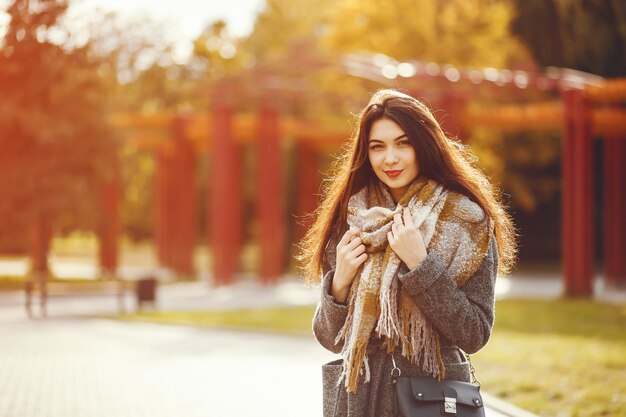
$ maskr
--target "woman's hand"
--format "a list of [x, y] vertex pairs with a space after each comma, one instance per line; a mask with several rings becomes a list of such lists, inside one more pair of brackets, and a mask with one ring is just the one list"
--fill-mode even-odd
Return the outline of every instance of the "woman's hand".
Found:
[[332, 296], [340, 303], [345, 303], [352, 283], [359, 268], [363, 264], [367, 258], [366, 248], [362, 243], [359, 235], [360, 231], [356, 229], [352, 230], [348, 230], [343, 236], [337, 246], [336, 265], [335, 271], [330, 291]]
[[392, 229], [388, 234], [388, 240], [392, 249], [406, 265], [411, 270], [415, 269], [427, 256], [426, 248], [421, 234], [414, 224], [408, 208], [404, 208], [402, 215], [396, 214], [392, 225]]

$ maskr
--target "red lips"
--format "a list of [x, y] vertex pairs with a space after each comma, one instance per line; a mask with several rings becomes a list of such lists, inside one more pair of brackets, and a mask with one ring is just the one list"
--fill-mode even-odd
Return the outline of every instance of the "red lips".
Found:
[[395, 178], [400, 175], [403, 171], [404, 170], [390, 170], [388, 171], [384, 171], [387, 176], [391, 178]]

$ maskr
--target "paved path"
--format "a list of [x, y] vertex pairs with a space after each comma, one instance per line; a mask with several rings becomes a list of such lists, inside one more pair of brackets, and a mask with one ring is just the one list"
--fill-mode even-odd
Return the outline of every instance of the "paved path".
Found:
[[[0, 417], [100, 417], [231, 416], [277, 417], [294, 415], [294, 409], [301, 416], [321, 416], [321, 384], [320, 365], [337, 357], [319, 346], [312, 338], [136, 323], [126, 323], [92, 318], [97, 314], [113, 314], [118, 310], [115, 296], [58, 296], [49, 298], [47, 320], [29, 320], [25, 317], [22, 292], [0, 293]], [[311, 289], [292, 279], [284, 280], [278, 287], [266, 287], [251, 279], [243, 279], [232, 286], [213, 288], [203, 282], [181, 283], [161, 285], [158, 292], [158, 307], [164, 310], [230, 309], [314, 304], [319, 296], [318, 289]], [[496, 291], [498, 298], [517, 297], [553, 298], [561, 295], [562, 288], [559, 279], [518, 277], [499, 280]], [[607, 292], [597, 283], [597, 297], [616, 302], [625, 302], [624, 292]], [[488, 408], [487, 417], [522, 416], [522, 411], [500, 413]], [[128, 310], [136, 307], [131, 293], [124, 299]], [[506, 402], [501, 409], [496, 399], [490, 404], [500, 410], [507, 410]]]
[[[0, 293], [0, 417], [93, 417], [232, 416], [277, 417], [294, 415], [294, 409], [301, 416], [321, 416], [321, 384], [320, 365], [337, 357], [322, 348], [311, 338], [161, 325], [119, 322], [92, 318], [97, 314], [114, 314], [118, 308], [115, 296], [58, 296], [50, 298], [47, 320], [27, 320], [23, 308], [23, 293]], [[204, 282], [178, 283], [159, 286], [158, 307], [164, 310], [230, 309], [313, 304], [318, 300], [319, 290], [306, 287], [296, 280], [286, 279], [276, 287], [263, 286], [253, 279], [242, 279], [232, 286], [212, 288]], [[517, 297], [552, 298], [561, 296], [562, 286], [558, 278], [517, 277], [498, 280], [497, 298]], [[597, 298], [618, 302], [626, 302], [625, 292], [607, 292], [596, 282]], [[520, 416], [525, 413], [503, 414], [488, 408], [487, 417]], [[135, 310], [132, 293], [124, 299], [128, 310]], [[491, 405], [501, 410], [496, 398]]]
[[[336, 357], [322, 349], [312, 339], [256, 333], [134, 323], [126, 323], [104, 320], [48, 319], [31, 321], [19, 320], [3, 320], [0, 329], [0, 376], [0, 417], [186, 417], [235, 416], [240, 417], [321, 416], [321, 385], [320, 364]], [[498, 413], [489, 409], [487, 417], [503, 417]]]
[[249, 333], [97, 320], [48, 319], [29, 322], [20, 321], [2, 322], [0, 355], [0, 417], [136, 417], [283, 416], [299, 415], [321, 416], [321, 399], [319, 365], [332, 357], [308, 339], [256, 333]]
[[[66, 296], [49, 298], [49, 319], [25, 319], [22, 293], [0, 293], [0, 417], [154, 417], [235, 416], [239, 417], [290, 416], [321, 416], [321, 385], [320, 364], [338, 357], [322, 349], [313, 338], [138, 323], [128, 323], [93, 318], [94, 314], [115, 313], [117, 304], [114, 296]], [[162, 286], [159, 291], [159, 307], [167, 309], [234, 308], [292, 304], [309, 304], [317, 300], [317, 290], [304, 287], [299, 282], [286, 281], [276, 288], [269, 288], [252, 281], [242, 281], [233, 287], [211, 288], [202, 283], [186, 283]], [[502, 413], [487, 407], [487, 417], [522, 416], [523, 412], [511, 414], [509, 404], [494, 404], [495, 408], [508, 411]], [[133, 303], [132, 297], [127, 296], [128, 305]]]

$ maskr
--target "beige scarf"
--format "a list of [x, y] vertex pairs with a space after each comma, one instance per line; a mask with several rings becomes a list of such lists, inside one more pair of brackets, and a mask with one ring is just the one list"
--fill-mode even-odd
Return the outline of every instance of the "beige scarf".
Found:
[[345, 379], [348, 392], [356, 392], [359, 377], [365, 370], [365, 382], [370, 379], [366, 350], [369, 339], [374, 334], [384, 339], [383, 347], [390, 353], [399, 345], [403, 356], [412, 363], [419, 364], [427, 374], [440, 378], [445, 378], [445, 369], [440, 355], [438, 335], [413, 299], [401, 290], [397, 276], [401, 261], [388, 244], [387, 237], [394, 216], [408, 206], [414, 223], [421, 233], [428, 252], [434, 252], [447, 268], [444, 276], [454, 280], [460, 288], [476, 272], [487, 253], [493, 225], [491, 221], [483, 221], [483, 210], [464, 195], [446, 189], [435, 181], [418, 176], [396, 206], [386, 186], [377, 180], [364, 188], [350, 198], [348, 208], [348, 223], [351, 229], [358, 228], [369, 255], [353, 282], [349, 296], [349, 312], [345, 323], [337, 337], [337, 342], [345, 341], [342, 353], [344, 364], [341, 380]]

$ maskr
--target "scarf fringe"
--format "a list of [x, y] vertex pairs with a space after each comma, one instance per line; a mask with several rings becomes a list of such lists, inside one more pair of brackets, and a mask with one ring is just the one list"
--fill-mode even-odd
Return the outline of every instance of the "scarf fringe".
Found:
[[383, 270], [386, 271], [381, 287], [380, 294], [380, 306], [381, 310], [379, 319], [375, 330], [379, 336], [384, 336], [394, 341], [396, 345], [402, 332], [398, 315], [398, 281], [395, 275], [396, 268], [388, 268], [388, 265], [385, 265]]
[[365, 382], [370, 382], [370, 370], [366, 352], [367, 344], [367, 340], [360, 342], [350, 350], [344, 350], [344, 366], [338, 382], [339, 384], [344, 380], [348, 392], [355, 393], [357, 390], [359, 378], [363, 374], [363, 370], [365, 370]]
[[420, 309], [416, 307], [408, 312], [408, 326], [407, 337], [402, 346], [403, 354], [410, 362], [415, 364], [420, 363], [422, 368], [425, 373], [432, 376], [436, 376], [439, 372], [438, 347], [436, 331], [432, 327], [425, 319], [425, 317]]

